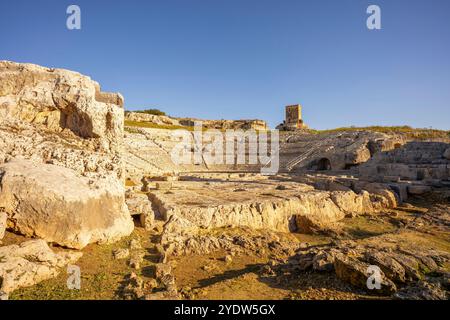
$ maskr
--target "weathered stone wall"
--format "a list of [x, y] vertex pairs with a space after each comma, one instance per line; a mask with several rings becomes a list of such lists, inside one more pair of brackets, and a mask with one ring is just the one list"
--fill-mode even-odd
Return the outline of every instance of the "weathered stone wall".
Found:
[[450, 144], [441, 142], [410, 142], [401, 147], [390, 151], [378, 153], [369, 161], [359, 168], [360, 178], [371, 181], [412, 181], [416, 184], [420, 184], [432, 186], [437, 186], [450, 185], [450, 160], [448, 155], [450, 148]]
[[[316, 134], [304, 134], [298, 133], [284, 134], [280, 143], [280, 166], [282, 171], [299, 171], [307, 169], [318, 170], [342, 170], [354, 166], [359, 165], [367, 161], [375, 154], [381, 151], [394, 149], [395, 145], [404, 143], [403, 139], [399, 137], [368, 131], [362, 131], [358, 132], [343, 132]], [[321, 167], [320, 161], [327, 160], [329, 163], [329, 168]]]
[[[310, 134], [285, 133], [280, 135], [279, 148], [279, 172], [295, 172], [305, 170], [324, 170], [319, 163], [323, 158], [330, 162], [330, 170], [339, 170], [348, 169], [366, 162], [375, 154], [381, 151], [394, 149], [395, 145], [405, 143], [401, 138], [378, 133], [363, 131], [365, 132], [347, 132], [315, 135]], [[261, 162], [254, 164], [249, 164], [249, 141], [245, 141], [246, 164], [231, 164], [215, 165], [203, 160], [200, 164], [178, 165], [172, 161], [170, 154], [179, 142], [172, 130], [129, 127], [126, 133], [126, 164], [127, 176], [136, 178], [140, 175], [152, 175], [171, 174], [181, 172], [206, 171], [232, 171], [261, 172]], [[227, 155], [226, 145], [232, 140], [224, 138], [223, 143], [224, 160]], [[270, 132], [267, 136], [270, 151], [271, 139]], [[235, 140], [234, 146], [235, 154], [237, 150], [237, 144]], [[209, 139], [203, 139], [206, 146]], [[254, 149], [258, 149], [258, 145], [253, 145]], [[186, 151], [193, 153], [194, 149]]]
[[[260, 172], [260, 164], [226, 164], [225, 161], [227, 155], [226, 144], [234, 142], [234, 148], [231, 150], [235, 150], [239, 147], [235, 139], [223, 137], [223, 156], [224, 164], [214, 164], [206, 159], [202, 159], [200, 163], [177, 164], [171, 157], [171, 153], [180, 143], [181, 139], [175, 135], [175, 130], [155, 129], [130, 127], [126, 129], [125, 138], [125, 154], [124, 158], [127, 177], [135, 180], [139, 180], [144, 176], [175, 174], [182, 172], [213, 171], [237, 171]], [[193, 141], [193, 137], [191, 146], [187, 146], [186, 153], [191, 155], [192, 160], [194, 154]], [[249, 142], [246, 142], [245, 152], [247, 152], [246, 159], [248, 159]], [[208, 140], [205, 137], [205, 146]], [[186, 131], [189, 136], [192, 133]]]

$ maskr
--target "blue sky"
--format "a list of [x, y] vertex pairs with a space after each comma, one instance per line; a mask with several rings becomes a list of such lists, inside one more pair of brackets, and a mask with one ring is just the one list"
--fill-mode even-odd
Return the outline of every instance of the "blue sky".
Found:
[[[303, 104], [305, 122], [314, 128], [320, 129], [354, 125], [404, 125], [450, 129], [450, 1], [446, 0], [326, 0], [281, 1], [269, 0], [160, 0], [142, 1], [72, 0], [6, 1], [0, 2], [0, 59], [31, 63], [74, 70], [90, 76], [101, 84], [104, 90], [121, 92], [125, 97], [126, 109], [159, 108], [172, 115], [216, 119], [261, 118], [274, 126], [283, 120], [285, 104]], [[82, 14], [82, 30], [69, 31], [66, 27], [66, 7], [71, 4], [80, 5]], [[379, 4], [382, 15], [382, 30], [370, 31], [366, 28], [366, 10], [369, 4]]]

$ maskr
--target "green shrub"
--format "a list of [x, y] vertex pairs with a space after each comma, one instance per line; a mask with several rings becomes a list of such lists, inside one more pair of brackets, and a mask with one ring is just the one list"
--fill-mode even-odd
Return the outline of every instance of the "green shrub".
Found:
[[166, 114], [165, 112], [161, 111], [158, 109], [145, 109], [147, 110], [142, 110], [134, 111], [138, 113], [143, 113], [148, 114], [160, 116], [165, 116]]

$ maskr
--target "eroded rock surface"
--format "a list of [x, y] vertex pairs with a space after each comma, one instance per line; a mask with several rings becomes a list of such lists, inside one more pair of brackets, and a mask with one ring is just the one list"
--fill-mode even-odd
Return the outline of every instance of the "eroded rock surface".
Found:
[[360, 167], [359, 170], [361, 179], [372, 181], [381, 181], [386, 180], [386, 177], [400, 181], [409, 181], [411, 185], [410, 188], [412, 194], [423, 193], [419, 188], [421, 186], [430, 186], [441, 187], [450, 185], [450, 160], [445, 156], [450, 144], [442, 142], [409, 142], [401, 148], [398, 148], [391, 151], [378, 153], [369, 161]]
[[[21, 121], [54, 132], [62, 132], [66, 130], [73, 132], [76, 136], [84, 138], [94, 138], [91, 142], [98, 148], [102, 148], [106, 150], [113, 150], [120, 147], [123, 130], [123, 98], [118, 94], [101, 93], [99, 84], [87, 77], [75, 72], [61, 69], [52, 69], [30, 64], [23, 64], [4, 61], [0, 61], [0, 99], [2, 126], [10, 124], [18, 126], [12, 122]], [[2, 148], [2, 152], [8, 152]]]
[[[0, 61], [0, 164], [2, 168], [2, 188], [0, 196], [8, 216], [9, 224], [13, 229], [26, 235], [37, 236], [69, 247], [80, 248], [91, 242], [113, 241], [132, 232], [132, 222], [124, 202], [124, 180], [122, 159], [123, 137], [123, 99], [120, 94], [101, 92], [99, 84], [88, 77], [68, 70], [46, 68], [35, 65]], [[23, 159], [31, 162], [17, 161], [13, 159]]]
[[19, 288], [31, 286], [45, 280], [53, 278], [57, 276], [62, 268], [67, 265], [76, 262], [82, 256], [82, 252], [66, 252], [54, 253], [43, 240], [32, 240], [20, 244], [0, 247], [0, 291], [8, 294]]
[[6, 229], [7, 218], [7, 214], [5, 212], [1, 211], [0, 212], [0, 242], [3, 237], [4, 237]]
[[179, 126], [180, 124], [178, 120], [170, 117], [169, 116], [159, 115], [154, 115], [141, 112], [126, 112], [125, 115], [125, 120], [139, 122], [147, 122], [152, 123], [158, 125], [174, 125]]
[[[448, 285], [448, 273], [444, 267], [449, 260], [450, 255], [444, 251], [426, 249], [420, 246], [413, 248], [407, 248], [401, 245], [388, 236], [381, 236], [365, 243], [347, 240], [324, 246], [299, 249], [296, 254], [292, 256], [285, 262], [277, 263], [273, 269], [275, 274], [312, 271], [319, 272], [334, 272], [339, 279], [371, 294], [394, 296], [398, 298], [410, 299], [413, 294], [418, 298], [441, 299], [446, 297], [445, 289]], [[378, 269], [380, 277], [380, 287], [369, 287], [368, 283], [374, 283], [369, 277], [373, 275], [374, 269]], [[418, 292], [418, 287], [423, 288]]]
[[280, 143], [280, 167], [282, 171], [301, 171], [306, 169], [322, 171], [347, 169], [361, 164], [366, 162], [375, 154], [381, 151], [394, 149], [394, 145], [405, 143], [402, 138], [375, 132], [363, 131], [357, 131], [355, 132], [346, 132], [324, 133], [316, 135], [312, 134], [306, 134], [292, 133], [284, 136]]
[[152, 189], [149, 195], [158, 213], [164, 220], [168, 220], [171, 216], [177, 216], [200, 228], [216, 228], [230, 226], [234, 227], [244, 226], [259, 229], [268, 229], [286, 232], [298, 231], [306, 233], [329, 226], [341, 220], [348, 214], [360, 214], [377, 212], [386, 208], [394, 207], [399, 203], [393, 192], [383, 185], [366, 184], [359, 194], [348, 188], [343, 191], [332, 191], [318, 190], [309, 185], [292, 182], [284, 183], [282, 189], [275, 178], [260, 183], [243, 181], [239, 182], [225, 181], [221, 182], [214, 180], [216, 176], [211, 175], [211, 182], [205, 181], [177, 181], [170, 191]]
[[8, 215], [11, 227], [15, 231], [28, 236], [36, 236], [67, 247], [80, 249], [90, 243], [102, 243], [117, 240], [124, 235], [132, 232], [133, 225], [124, 207], [122, 189], [113, 184], [108, 184], [106, 179], [102, 188], [92, 187], [88, 178], [77, 176], [74, 171], [66, 168], [48, 164], [36, 164], [27, 160], [12, 160], [0, 167], [0, 185], [1, 189], [0, 198], [0, 205]]

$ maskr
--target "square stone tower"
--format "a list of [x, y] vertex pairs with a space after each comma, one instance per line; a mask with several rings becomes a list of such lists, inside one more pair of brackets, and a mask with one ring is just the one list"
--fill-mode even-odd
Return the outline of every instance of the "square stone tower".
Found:
[[286, 111], [285, 124], [286, 128], [291, 129], [295, 129], [302, 128], [303, 126], [302, 113], [302, 109], [301, 105], [297, 104], [298, 105], [292, 105], [286, 106]]

